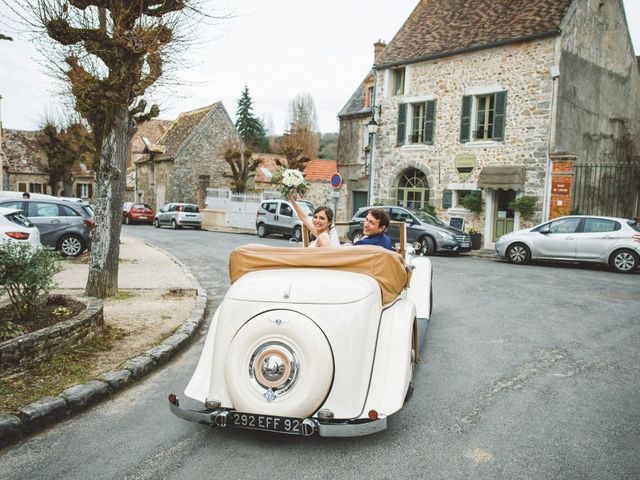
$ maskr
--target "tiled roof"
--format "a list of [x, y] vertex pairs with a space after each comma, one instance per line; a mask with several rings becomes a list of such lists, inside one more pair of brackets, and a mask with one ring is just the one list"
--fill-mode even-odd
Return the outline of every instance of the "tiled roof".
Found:
[[11, 173], [34, 174], [48, 174], [48, 163], [46, 155], [42, 149], [37, 137], [39, 133], [38, 131], [28, 131], [3, 129], [2, 134], [2, 148], [5, 155], [5, 160], [8, 165], [8, 171]]
[[499, 42], [507, 42], [557, 31], [573, 0], [421, 0], [404, 24], [383, 52], [377, 66], [384, 66], [413, 62], [423, 58], [443, 56], [465, 49], [480, 48]]
[[[329, 181], [332, 174], [337, 172], [337, 160], [313, 159], [306, 164], [304, 173], [307, 180], [312, 181]], [[270, 183], [271, 179], [260, 169], [263, 168], [272, 173], [277, 169], [276, 159], [278, 159], [284, 164], [286, 164], [286, 158], [284, 155], [270, 154], [254, 154], [254, 158], [261, 158], [262, 160], [256, 171], [255, 182]]]
[[170, 127], [158, 141], [157, 143], [165, 148], [164, 154], [157, 158], [161, 160], [168, 159], [173, 159], [181, 147], [190, 137], [205, 117], [221, 103], [219, 102], [209, 106], [187, 112], [181, 113], [176, 120], [172, 123]]
[[371, 113], [371, 109], [365, 106], [365, 83], [373, 71], [370, 71], [363, 81], [358, 86], [358, 87], [351, 97], [338, 114], [338, 117], [361, 115], [366, 115]]
[[173, 122], [172, 120], [151, 119], [139, 125], [138, 128], [131, 141], [131, 153], [143, 153], [145, 145], [143, 141], [143, 137], [147, 138], [151, 144], [157, 144], [158, 140], [164, 135], [171, 126]]

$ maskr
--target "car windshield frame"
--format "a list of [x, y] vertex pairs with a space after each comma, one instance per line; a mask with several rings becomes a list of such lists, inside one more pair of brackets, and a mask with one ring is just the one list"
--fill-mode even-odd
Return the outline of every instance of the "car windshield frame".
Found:
[[409, 212], [416, 217], [421, 221], [428, 224], [437, 226], [442, 227], [447, 227], [448, 225], [441, 220], [434, 216], [424, 211], [419, 210], [409, 211]]

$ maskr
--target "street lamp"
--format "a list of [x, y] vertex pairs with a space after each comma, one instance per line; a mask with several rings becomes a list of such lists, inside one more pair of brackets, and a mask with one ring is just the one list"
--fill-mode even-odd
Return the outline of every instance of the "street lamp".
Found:
[[373, 117], [367, 125], [369, 136], [369, 140], [370, 154], [369, 158], [368, 179], [367, 205], [371, 205], [372, 195], [372, 189], [373, 181], [372, 183], [375, 149], [375, 135], [377, 132], [378, 124]]

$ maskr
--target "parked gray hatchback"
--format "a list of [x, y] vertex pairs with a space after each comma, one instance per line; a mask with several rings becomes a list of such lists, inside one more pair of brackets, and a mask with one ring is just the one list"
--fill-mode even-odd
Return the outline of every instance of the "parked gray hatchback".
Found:
[[90, 233], [95, 224], [93, 211], [88, 204], [79, 202], [62, 200], [53, 197], [45, 199], [0, 199], [0, 207], [13, 208], [23, 211], [25, 215], [39, 230], [41, 243], [57, 250], [64, 256], [76, 257], [90, 247]]

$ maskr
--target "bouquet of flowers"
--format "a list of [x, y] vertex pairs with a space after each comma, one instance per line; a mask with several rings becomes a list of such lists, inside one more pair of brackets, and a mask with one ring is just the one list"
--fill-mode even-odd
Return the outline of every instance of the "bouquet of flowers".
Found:
[[303, 196], [306, 192], [309, 185], [307, 181], [306, 181], [302, 172], [296, 169], [279, 169], [271, 179], [271, 183], [278, 185], [278, 189], [283, 196], [290, 194], [295, 198], [298, 195]]

